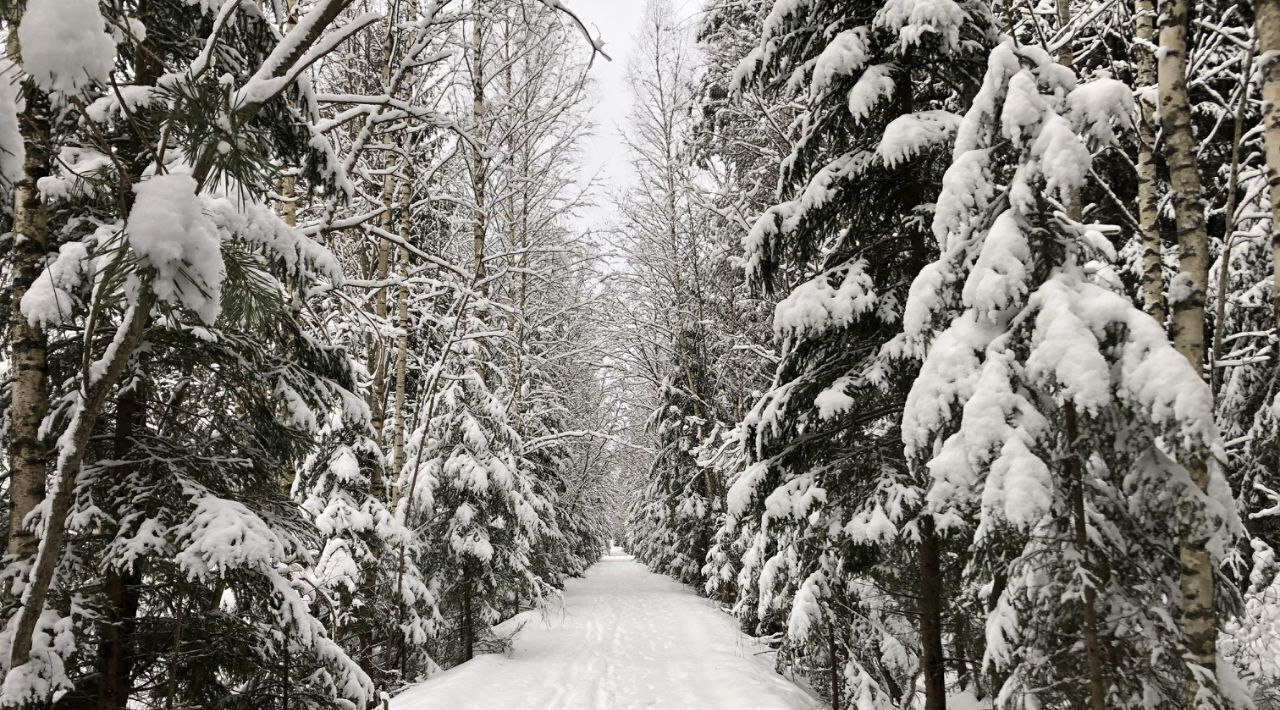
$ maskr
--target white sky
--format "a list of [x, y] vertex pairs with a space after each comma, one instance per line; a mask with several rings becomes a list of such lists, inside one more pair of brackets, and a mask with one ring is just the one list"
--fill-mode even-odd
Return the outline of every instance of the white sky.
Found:
[[[646, 0], [566, 0], [565, 4], [578, 14], [594, 35], [599, 35], [605, 43], [604, 50], [613, 58], [611, 63], [598, 57], [591, 70], [594, 105], [591, 112], [595, 132], [586, 145], [582, 172], [584, 180], [598, 173], [601, 183], [595, 194], [598, 205], [580, 214], [581, 226], [589, 229], [601, 227], [612, 215], [608, 197], [610, 193], [626, 186], [630, 180], [626, 152], [619, 137], [619, 131], [625, 127], [630, 106], [630, 99], [625, 79], [627, 66], [634, 44], [634, 36], [639, 32], [645, 11]], [[702, 5], [702, 0], [672, 0], [685, 17], [691, 17]]]

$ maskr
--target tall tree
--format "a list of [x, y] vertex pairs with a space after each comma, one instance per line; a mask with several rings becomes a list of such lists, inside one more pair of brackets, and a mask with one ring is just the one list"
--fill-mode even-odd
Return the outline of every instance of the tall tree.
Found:
[[[1157, 64], [1159, 108], [1170, 180], [1170, 198], [1175, 211], [1179, 254], [1179, 269], [1168, 288], [1173, 340], [1180, 353], [1198, 373], [1205, 365], [1205, 306], [1209, 245], [1205, 219], [1205, 207], [1191, 118], [1191, 103], [1187, 83], [1188, 39], [1190, 4], [1181, 0], [1171, 0], [1162, 6]], [[1220, 707], [1217, 688], [1217, 622], [1215, 604], [1215, 569], [1207, 541], [1196, 529], [1185, 529], [1180, 555], [1182, 570], [1182, 629], [1188, 644], [1188, 663], [1185, 708]], [[1210, 487], [1210, 474], [1208, 456], [1182, 460], [1193, 482], [1204, 492]]]
[[[915, 678], [923, 677], [927, 708], [945, 708], [943, 559], [934, 523], [918, 508], [919, 485], [905, 465], [897, 420], [912, 376], [910, 370], [890, 365], [884, 348], [898, 331], [907, 284], [932, 255], [926, 228], [944, 155], [980, 71], [985, 49], [993, 40], [990, 7], [979, 3], [952, 3], [910, 13], [891, 3], [779, 3], [765, 15], [761, 37], [736, 71], [739, 93], [794, 96], [804, 105], [790, 125], [791, 152], [782, 163], [780, 191], [786, 201], [767, 209], [743, 240], [748, 278], [789, 291], [774, 313], [774, 330], [782, 355], [771, 387], [744, 420], [750, 441], [748, 465], [731, 488], [729, 525], [754, 532], [740, 582], [758, 589], [757, 615], [787, 613], [797, 656], [836, 654], [822, 662], [843, 668], [845, 702], [867, 697], [874, 707], [896, 707], [915, 695]], [[908, 651], [891, 665], [878, 662], [879, 652], [857, 632], [826, 645], [815, 632], [824, 618], [840, 629], [852, 623], [845, 609], [856, 609]], [[867, 592], [876, 588], [889, 588], [896, 603], [886, 608]], [[911, 614], [917, 628], [888, 621], [884, 615]]]

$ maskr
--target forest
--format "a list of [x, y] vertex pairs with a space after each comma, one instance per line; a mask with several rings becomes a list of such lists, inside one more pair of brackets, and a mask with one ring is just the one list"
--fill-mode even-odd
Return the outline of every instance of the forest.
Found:
[[[0, 467], [0, 707], [117, 710], [372, 710], [483, 655], [514, 654], [509, 620], [574, 616], [569, 594], [621, 551], [682, 586], [762, 650], [768, 665], [832, 710], [1280, 709], [1280, 0], [0, 0]], [[643, 4], [629, 38], [608, 37], [590, 18]], [[629, 177], [611, 184], [588, 169], [603, 143], [619, 154]], [[625, 126], [593, 120], [602, 90], [629, 97]], [[563, 710], [655, 707], [619, 697]], [[601, 67], [622, 64], [625, 86], [601, 87]]]

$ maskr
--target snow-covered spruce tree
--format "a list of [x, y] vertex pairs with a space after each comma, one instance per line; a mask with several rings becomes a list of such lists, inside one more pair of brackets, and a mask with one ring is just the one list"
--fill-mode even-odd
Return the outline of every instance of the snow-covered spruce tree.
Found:
[[[349, 617], [336, 618], [341, 588], [360, 578], [335, 562], [334, 546], [361, 561], [382, 543], [367, 534], [367, 519], [387, 520], [359, 490], [352, 497], [316, 482], [309, 495], [310, 512], [293, 505], [287, 483], [314, 445], [317, 418], [332, 409], [330, 426], [357, 433], [369, 427], [345, 355], [316, 342], [273, 291], [255, 293], [245, 316], [231, 315], [247, 295], [239, 290], [223, 295], [224, 312], [217, 325], [196, 336], [186, 329], [155, 326], [148, 332], [148, 351], [129, 386], [166, 399], [124, 398], [117, 405], [105, 459], [86, 468], [73, 516], [114, 532], [106, 541], [87, 536], [70, 549], [83, 565], [96, 560], [107, 569], [102, 597], [91, 593], [98, 580], [93, 566], [75, 573], [76, 589], [101, 624], [96, 659], [92, 633], [83, 634], [83, 681], [68, 696], [109, 695], [112, 702], [185, 703], [208, 707], [329, 707], [365, 674], [330, 640], [346, 632]], [[170, 643], [141, 644], [145, 631], [172, 634]], [[352, 475], [339, 457], [332, 465], [336, 476]], [[198, 379], [185, 374], [201, 368], [216, 374]], [[258, 332], [280, 333], [280, 338], [263, 338]]]
[[530, 553], [542, 529], [546, 503], [539, 498], [529, 472], [517, 458], [521, 439], [510, 424], [504, 373], [494, 365], [500, 358], [482, 309], [468, 309], [464, 335], [452, 344], [442, 372], [443, 382], [432, 403], [431, 416], [424, 424], [419, 485], [432, 504], [423, 510], [419, 534], [425, 539], [423, 568], [428, 570], [448, 627], [444, 632], [437, 658], [459, 662], [471, 659], [487, 627], [508, 615], [520, 600], [537, 600], [550, 590], [532, 571]]
[[1161, 327], [1117, 290], [1107, 229], [1070, 219], [1070, 199], [1092, 200], [1090, 145], [1109, 140], [1134, 117], [1127, 87], [1104, 78], [1078, 85], [1074, 74], [1039, 49], [1005, 42], [992, 52], [986, 78], [962, 124], [932, 226], [942, 255], [915, 279], [904, 317], [906, 351], [924, 356], [904, 414], [903, 435], [913, 469], [929, 482], [924, 509], [949, 536], [968, 536], [972, 546], [962, 589], [987, 608], [985, 661], [993, 671], [997, 706], [1151, 707], [1181, 705], [1187, 676], [1198, 671], [1184, 664], [1185, 641], [1177, 621], [1180, 577], [1179, 546], [1188, 529], [1221, 561], [1239, 530], [1227, 483], [1216, 466], [1206, 495], [1177, 462], [1184, 456], [1210, 458], [1221, 450], [1208, 387], [1172, 346]]
[[[579, 576], [606, 551], [611, 540], [622, 540], [616, 529], [623, 502], [617, 488], [617, 473], [612, 461], [612, 454], [618, 447], [608, 438], [598, 435], [574, 440], [559, 474], [562, 488], [555, 504], [559, 530], [564, 539], [568, 564], [559, 566], [563, 574]], [[615, 423], [616, 403], [605, 389], [597, 372], [573, 379], [574, 398], [567, 404], [570, 412], [589, 415], [585, 418], [594, 432], [612, 435]]]
[[[610, 413], [596, 409], [602, 402], [583, 398], [599, 391], [593, 373], [579, 369], [577, 378], [547, 378], [537, 363], [529, 363], [533, 366], [526, 370], [526, 402], [531, 405], [524, 415], [522, 459], [531, 472], [538, 500], [545, 506], [539, 511], [543, 527], [533, 547], [533, 573], [550, 584], [560, 588], [567, 577], [581, 577], [605, 550], [610, 534], [608, 516], [614, 504], [608, 485], [608, 470], [602, 464], [601, 451], [609, 442], [598, 440], [599, 433], [607, 431], [611, 423], [603, 420]], [[536, 603], [543, 600], [532, 598], [517, 601]]]
[[[942, 627], [963, 625], [942, 606], [946, 557], [927, 517], [919, 518], [920, 484], [903, 461], [897, 418], [913, 374], [911, 367], [888, 366], [880, 350], [898, 331], [907, 285], [934, 253], [926, 229], [949, 143], [994, 38], [987, 3], [842, 2], [777, 2], [765, 18], [761, 38], [739, 66], [737, 88], [741, 95], [792, 96], [804, 104], [787, 128], [792, 150], [781, 166], [780, 203], [766, 210], [743, 240], [748, 278], [790, 293], [777, 306], [773, 322], [781, 359], [770, 388], [745, 418], [749, 460], [731, 489], [727, 530], [740, 529], [746, 537], [739, 610], [771, 623], [760, 631], [793, 631], [786, 658], [813, 669], [813, 682], [845, 702], [884, 708], [901, 706], [922, 676], [928, 708], [943, 708], [945, 677]], [[973, 634], [956, 631], [949, 640], [959, 645]], [[971, 649], [958, 649], [951, 656], [965, 659]], [[908, 613], [919, 625], [898, 623]]]
[[[307, 575], [318, 614], [380, 688], [390, 688], [425, 676], [438, 667], [427, 649], [440, 617], [434, 593], [417, 564], [421, 541], [371, 488], [371, 472], [386, 470], [387, 464], [373, 438], [369, 413], [353, 398], [341, 408], [315, 414], [320, 423], [318, 439], [292, 486], [293, 496], [322, 537], [313, 572]], [[360, 413], [351, 421], [351, 412]]]
[[[712, 484], [714, 470], [699, 466], [698, 449], [706, 432], [695, 403], [690, 402], [684, 377], [691, 372], [695, 386], [707, 387], [705, 372], [682, 368], [668, 376], [659, 393], [658, 407], [648, 423], [658, 447], [647, 482], [633, 517], [632, 552], [653, 570], [699, 588], [703, 587], [702, 569], [711, 545], [713, 509], [717, 502], [717, 492]], [[685, 333], [684, 338], [687, 346], [697, 347], [701, 339], [693, 333]]]
[[[551, 427], [546, 424], [564, 424], [564, 419], [544, 415], [522, 426], [526, 435], [543, 438], [543, 442], [526, 445], [522, 453], [522, 464], [528, 468], [534, 492], [533, 500], [542, 505], [542, 509], [536, 511], [542, 524], [530, 551], [530, 572], [553, 587], [562, 587], [567, 576], [580, 576], [597, 559], [604, 542], [581, 513], [581, 508], [561, 507], [560, 502], [568, 491], [566, 476], [572, 464], [570, 447], [559, 437], [568, 427]], [[523, 599], [517, 597], [511, 606], [510, 612], [519, 612], [524, 602], [540, 603], [539, 598]]]
[[[783, 130], [787, 117], [801, 109], [792, 96], [751, 93], [735, 99], [730, 90], [740, 58], [757, 45], [760, 25], [773, 2], [760, 0], [745, 4], [724, 0], [709, 5], [699, 28], [698, 42], [708, 64], [698, 79], [702, 88], [701, 118], [695, 130], [694, 147], [702, 180], [710, 184], [699, 196], [701, 211], [707, 215], [706, 239], [713, 244], [711, 271], [724, 286], [716, 289], [713, 358], [720, 376], [711, 394], [726, 423], [716, 425], [701, 446], [699, 465], [714, 469], [717, 480], [730, 480], [745, 467], [750, 440], [740, 423], [753, 401], [753, 393], [767, 389], [777, 362], [776, 353], [767, 345], [771, 339], [771, 320], [775, 298], [752, 289], [741, 278], [741, 235], [750, 229], [751, 221], [773, 204], [779, 168], [791, 148]], [[754, 533], [724, 525], [718, 530], [704, 572], [707, 593], [731, 605], [738, 595], [737, 582], [745, 546]], [[739, 617], [747, 631], [757, 627], [751, 614]], [[742, 609], [755, 609], [755, 601], [745, 599]]]
[[[392, 3], [383, 7], [390, 15], [373, 31], [360, 34], [342, 48], [339, 61], [325, 62], [315, 72], [316, 97], [322, 108], [322, 125], [350, 174], [354, 194], [345, 206], [328, 194], [299, 200], [296, 211], [309, 229], [326, 236], [350, 278], [346, 291], [325, 304], [327, 336], [348, 350], [360, 373], [360, 390], [370, 413], [371, 431], [330, 431], [313, 457], [315, 484], [359, 501], [359, 487], [365, 485], [366, 507], [346, 524], [347, 538], [325, 550], [335, 566], [350, 566], [346, 558], [368, 538], [371, 556], [354, 560], [358, 590], [345, 590], [351, 579], [337, 572], [324, 578], [338, 598], [356, 602], [341, 606], [345, 642], [381, 689], [390, 690], [425, 676], [437, 667], [430, 646], [440, 618], [435, 596], [421, 567], [423, 542], [404, 518], [400, 472], [405, 469], [409, 430], [417, 426], [435, 380], [428, 375], [441, 358], [443, 298], [442, 275], [450, 265], [444, 252], [452, 229], [427, 194], [441, 189], [439, 170], [449, 161], [450, 117], [435, 109], [442, 96], [441, 81], [457, 68], [447, 65], [445, 48], [457, 30], [458, 3], [431, 3], [420, 6]], [[360, 463], [358, 476], [330, 476], [344, 446]], [[313, 507], [327, 505], [325, 496], [304, 488], [299, 491]]]
[[[20, 68], [59, 111], [47, 139], [61, 167], [37, 186], [57, 256], [22, 298], [22, 316], [57, 339], [60, 358], [49, 364], [55, 404], [42, 426], [55, 451], [40, 464], [53, 478], [39, 513], [39, 545], [30, 568], [18, 562], [5, 571], [19, 593], [6, 633], [6, 703], [35, 703], [62, 689], [68, 698], [96, 697], [100, 707], [125, 707], [146, 686], [152, 702], [238, 703], [242, 686], [256, 682], [272, 704], [296, 691], [299, 705], [362, 704], [372, 692], [367, 677], [333, 641], [294, 582], [312, 564], [308, 552], [322, 544], [280, 485], [304, 456], [312, 430], [291, 405], [334, 406], [352, 386], [345, 358], [317, 344], [290, 297], [342, 281], [332, 256], [280, 222], [261, 202], [274, 161], [297, 163], [318, 190], [342, 185], [326, 145], [308, 124], [315, 107], [296, 85], [301, 60], [327, 30], [341, 3], [322, 3], [309, 9], [307, 24], [285, 40], [257, 8], [226, 6], [217, 18], [206, 6], [153, 2], [142, 8], [33, 2], [17, 8]], [[369, 22], [365, 19], [326, 38], [329, 49]], [[138, 616], [144, 611], [156, 642], [143, 646]], [[208, 364], [217, 373], [196, 381], [186, 373]], [[259, 327], [271, 337], [245, 337]]]

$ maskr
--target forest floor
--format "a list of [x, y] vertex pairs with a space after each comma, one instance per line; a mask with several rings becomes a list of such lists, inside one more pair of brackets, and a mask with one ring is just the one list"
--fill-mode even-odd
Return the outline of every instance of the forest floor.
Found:
[[527, 612], [499, 626], [498, 633], [510, 633], [523, 624], [508, 654], [480, 656], [403, 692], [391, 701], [391, 710], [776, 710], [815, 710], [826, 706], [773, 670], [771, 652], [739, 631], [734, 619], [674, 580], [653, 573], [629, 557], [607, 556], [590, 569], [583, 579], [568, 581], [562, 607], [548, 612]]

